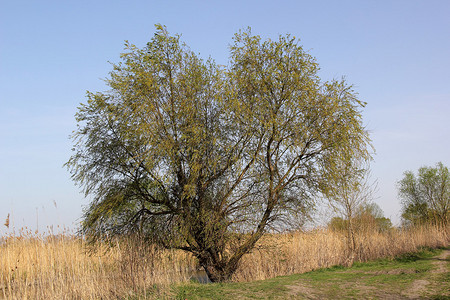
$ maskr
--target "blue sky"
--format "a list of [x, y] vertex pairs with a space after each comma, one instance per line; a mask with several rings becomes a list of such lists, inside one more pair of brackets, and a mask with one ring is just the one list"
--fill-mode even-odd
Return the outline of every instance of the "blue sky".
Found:
[[[220, 64], [227, 64], [228, 47], [235, 32], [250, 25], [252, 32], [266, 38], [274, 38], [280, 34], [290, 33], [300, 39], [303, 47], [316, 57], [321, 67], [320, 76], [326, 80], [343, 76], [353, 84], [361, 99], [368, 103], [364, 111], [364, 121], [370, 131], [377, 152], [372, 167], [373, 177], [379, 179], [376, 200], [387, 216], [397, 223], [401, 212], [395, 185], [405, 170], [416, 170], [423, 165], [433, 165], [440, 160], [449, 167], [450, 129], [450, 1], [398, 1], [114, 1], [0, 1], [0, 220], [2, 224], [9, 212], [17, 229], [23, 226], [43, 231], [48, 225], [74, 227], [88, 201], [70, 179], [70, 174], [62, 166], [71, 155], [71, 142], [68, 137], [75, 128], [74, 115], [80, 102], [85, 102], [85, 91], [105, 91], [103, 80], [111, 69], [109, 62], [118, 62], [125, 39], [141, 47], [152, 38], [155, 23], [165, 24], [171, 33], [182, 33], [182, 38], [192, 49], [203, 57], [211, 56]], [[6, 233], [6, 227], [1, 226], [0, 233]]]

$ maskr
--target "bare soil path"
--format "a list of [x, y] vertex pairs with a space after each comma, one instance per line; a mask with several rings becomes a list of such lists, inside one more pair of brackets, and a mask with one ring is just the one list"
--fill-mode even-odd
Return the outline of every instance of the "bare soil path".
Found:
[[[426, 279], [421, 279], [413, 281], [409, 289], [402, 294], [411, 299], [418, 299], [427, 298], [426, 294], [434, 294], [440, 290], [435, 288], [435, 283], [438, 276], [448, 274], [443, 278], [447, 277], [450, 272], [448, 267], [449, 263], [448, 258], [450, 258], [450, 250], [445, 249], [440, 255], [431, 258], [434, 268], [427, 274]], [[444, 289], [447, 285], [447, 291], [443, 290], [444, 294], [439, 294], [443, 297], [440, 299], [450, 299], [450, 284], [447, 280], [444, 284]]]
[[[450, 299], [450, 249], [445, 249], [439, 255], [428, 258], [424, 260], [431, 264], [431, 269], [424, 271], [395, 266], [381, 270], [374, 271], [351, 269], [335, 272], [334, 276], [323, 279], [318, 285], [316, 280], [303, 279], [292, 285], [286, 287], [289, 289], [289, 297], [293, 299], [333, 299], [337, 298], [350, 299]], [[348, 282], [342, 279], [337, 279], [341, 276], [347, 276], [361, 274], [361, 278], [353, 277], [349, 277]], [[408, 274], [418, 278], [408, 282]], [[372, 276], [372, 278], [367, 278], [367, 275]]]

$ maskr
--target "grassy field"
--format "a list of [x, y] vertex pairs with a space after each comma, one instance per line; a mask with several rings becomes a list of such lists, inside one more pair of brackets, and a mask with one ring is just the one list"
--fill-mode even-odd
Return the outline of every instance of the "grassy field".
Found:
[[272, 279], [245, 283], [201, 284], [193, 282], [173, 287], [171, 297], [178, 299], [415, 299], [419, 298], [430, 299], [450, 299], [450, 248], [446, 249], [425, 249], [417, 253], [402, 255], [394, 259], [384, 259], [363, 263], [357, 263], [349, 268], [338, 266], [295, 275], [277, 277]]
[[[415, 251], [421, 247], [437, 248], [450, 245], [447, 231], [430, 225], [408, 230], [393, 229], [385, 232], [370, 230], [358, 232], [356, 255], [350, 260], [344, 234], [326, 229], [280, 234], [266, 234], [253, 251], [244, 257], [232, 279], [233, 283], [218, 285], [201, 285], [189, 282], [191, 275], [199, 268], [197, 260], [189, 254], [182, 251], [159, 249], [153, 245], [147, 245], [128, 239], [117, 241], [112, 248], [102, 244], [91, 252], [83, 239], [70, 235], [39, 235], [35, 233], [25, 232], [0, 238], [0, 299], [149, 299], [169, 297], [190, 298], [211, 298], [208, 293], [216, 291], [222, 299], [237, 297], [259, 298], [264, 297], [300, 297], [309, 295], [333, 295], [333, 290], [337, 293], [349, 292], [342, 296], [360, 295], [364, 291], [353, 288], [354, 284], [371, 287], [391, 279], [397, 282], [400, 289], [403, 280], [428, 280], [420, 277], [427, 272], [420, 272], [420, 264], [432, 263], [432, 260], [415, 261], [418, 272], [412, 272], [406, 267], [396, 267], [407, 270], [401, 274], [371, 274], [381, 271], [383, 264], [389, 265], [394, 257]], [[366, 270], [358, 264], [380, 258], [389, 258], [378, 263], [378, 269]], [[350, 271], [335, 267], [331, 270], [307, 273], [311, 271], [339, 265], [346, 266], [351, 265], [352, 261], [357, 262]], [[341, 275], [335, 279], [326, 278], [330, 272]], [[328, 279], [327, 290], [322, 283]], [[302, 273], [291, 277], [276, 277]]]

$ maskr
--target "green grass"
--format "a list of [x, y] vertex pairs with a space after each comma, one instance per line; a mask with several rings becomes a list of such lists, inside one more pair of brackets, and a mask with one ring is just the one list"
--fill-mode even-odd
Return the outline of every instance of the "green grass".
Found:
[[190, 283], [181, 285], [174, 287], [176, 294], [176, 299], [243, 299], [276, 299], [280, 295], [285, 294], [289, 291], [286, 285], [292, 284], [296, 281], [295, 275], [291, 276], [282, 276], [267, 280], [244, 283], [222, 283], [208, 284]]
[[[431, 272], [435, 266], [435, 256], [442, 252], [442, 249], [427, 249], [414, 253], [403, 255], [394, 259], [382, 259], [365, 263], [356, 263], [350, 269], [339, 266], [318, 270], [306, 273], [287, 276], [282, 276], [271, 279], [245, 283], [227, 283], [201, 284], [194, 282], [172, 285], [171, 294], [168, 298], [185, 299], [302, 299], [308, 298], [319, 299], [378, 299], [399, 297], [411, 288], [415, 280], [426, 280], [427, 284], [420, 292], [420, 296], [429, 299], [450, 299], [448, 294], [450, 278], [450, 272], [436, 274]], [[447, 258], [447, 271], [450, 264], [449, 258]], [[160, 296], [155, 298], [165, 298]]]

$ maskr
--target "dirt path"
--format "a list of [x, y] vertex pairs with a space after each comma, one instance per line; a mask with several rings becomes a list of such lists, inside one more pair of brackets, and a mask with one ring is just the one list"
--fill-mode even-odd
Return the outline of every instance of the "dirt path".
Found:
[[433, 287], [429, 287], [430, 283], [430, 279], [433, 279], [433, 275], [442, 274], [448, 272], [446, 258], [450, 256], [450, 250], [444, 250], [441, 254], [432, 258], [432, 262], [435, 267], [436, 268], [430, 271], [430, 276], [426, 276], [427, 279], [416, 280], [411, 284], [411, 288], [404, 292], [403, 295], [411, 299], [420, 299], [424, 292], [428, 291], [433, 290]]
[[[423, 277], [412, 282], [409, 287], [399, 293], [399, 291], [395, 292], [386, 287], [387, 288], [381, 288], [362, 284], [355, 284], [351, 287], [357, 289], [365, 295], [378, 298], [391, 299], [426, 299], [426, 295], [441, 294], [444, 299], [450, 298], [450, 293], [444, 292], [445, 295], [442, 295], [442, 286], [438, 284], [442, 282], [442, 278], [440, 280], [436, 280], [444, 274], [449, 272], [447, 265], [448, 263], [447, 258], [450, 257], [450, 250], [443, 250], [442, 254], [429, 258], [434, 267], [431, 271], [425, 273]], [[306, 281], [302, 281], [290, 286], [286, 286], [290, 291], [289, 296], [296, 299], [300, 296], [300, 299], [324, 299], [328, 297], [320, 294], [320, 292]], [[406, 274], [410, 273], [399, 269], [392, 270], [383, 270], [381, 274]], [[349, 288], [344, 285], [340, 288]], [[327, 285], [324, 281], [323, 287]], [[380, 272], [376, 272], [375, 276]], [[341, 273], [347, 273], [346, 271]]]
[[447, 263], [446, 259], [450, 256], [450, 250], [445, 250], [438, 256], [434, 257], [435, 261], [433, 261], [433, 263], [437, 268], [434, 270], [430, 272], [434, 273], [443, 273], [448, 272], [446, 265]]
[[430, 281], [420, 279], [422, 280], [416, 280], [412, 283], [410, 288], [402, 293], [402, 295], [406, 296], [409, 299], [420, 299], [421, 295], [422, 295], [426, 288], [430, 283]]
[[[419, 299], [424, 293], [427, 289], [431, 282], [427, 279], [432, 279], [428, 275], [426, 279], [415, 280], [411, 285], [410, 289], [406, 290], [403, 295], [411, 299]], [[431, 274], [441, 274], [447, 272], [447, 265], [446, 258], [450, 256], [450, 250], [444, 250], [440, 255], [432, 257], [433, 262], [432, 262], [435, 267], [436, 268], [430, 271]]]

